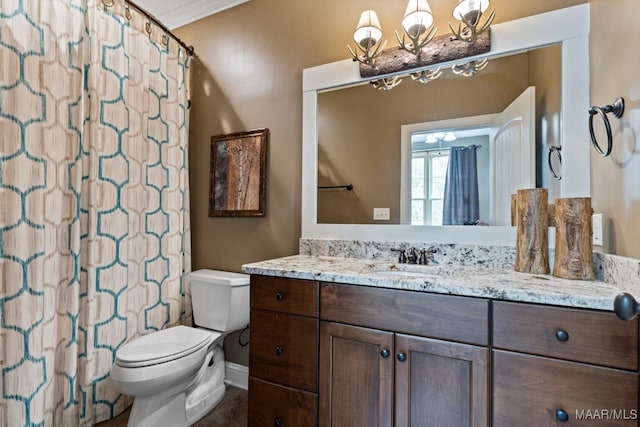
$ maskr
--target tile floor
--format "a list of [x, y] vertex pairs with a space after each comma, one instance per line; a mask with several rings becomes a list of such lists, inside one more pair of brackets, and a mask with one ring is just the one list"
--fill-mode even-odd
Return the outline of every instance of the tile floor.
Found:
[[[248, 395], [247, 391], [234, 387], [228, 386], [227, 391], [222, 401], [208, 414], [195, 424], [193, 427], [247, 427], [247, 401]], [[122, 414], [115, 418], [98, 424], [94, 427], [126, 427], [128, 419], [129, 409]]]

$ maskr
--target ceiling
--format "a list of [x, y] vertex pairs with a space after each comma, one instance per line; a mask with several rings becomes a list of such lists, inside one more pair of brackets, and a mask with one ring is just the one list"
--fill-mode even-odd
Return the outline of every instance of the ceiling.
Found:
[[179, 27], [238, 5], [246, 2], [250, 0], [134, 0], [134, 3], [138, 5], [150, 13], [159, 20], [167, 27], [172, 30]]

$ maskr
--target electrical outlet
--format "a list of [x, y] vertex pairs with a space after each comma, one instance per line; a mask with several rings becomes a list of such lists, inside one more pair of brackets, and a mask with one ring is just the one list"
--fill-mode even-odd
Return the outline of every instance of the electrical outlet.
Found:
[[373, 220], [390, 220], [390, 208], [373, 208]]
[[593, 214], [592, 217], [593, 245], [602, 246], [603, 244], [603, 214]]

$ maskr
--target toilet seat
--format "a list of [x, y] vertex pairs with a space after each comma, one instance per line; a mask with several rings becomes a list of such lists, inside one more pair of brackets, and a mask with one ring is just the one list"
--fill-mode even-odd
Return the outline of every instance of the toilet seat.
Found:
[[141, 368], [168, 362], [185, 357], [208, 346], [220, 337], [222, 333], [180, 325], [152, 333], [135, 339], [126, 344], [117, 351], [115, 364], [127, 368]]

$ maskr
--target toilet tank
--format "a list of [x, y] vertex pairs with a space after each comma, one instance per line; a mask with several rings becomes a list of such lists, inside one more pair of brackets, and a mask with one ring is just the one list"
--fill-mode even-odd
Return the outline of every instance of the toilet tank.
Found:
[[198, 326], [221, 332], [232, 332], [244, 328], [249, 322], [249, 288], [250, 276], [245, 274], [215, 270], [202, 269], [190, 273], [190, 281], [194, 322]]

